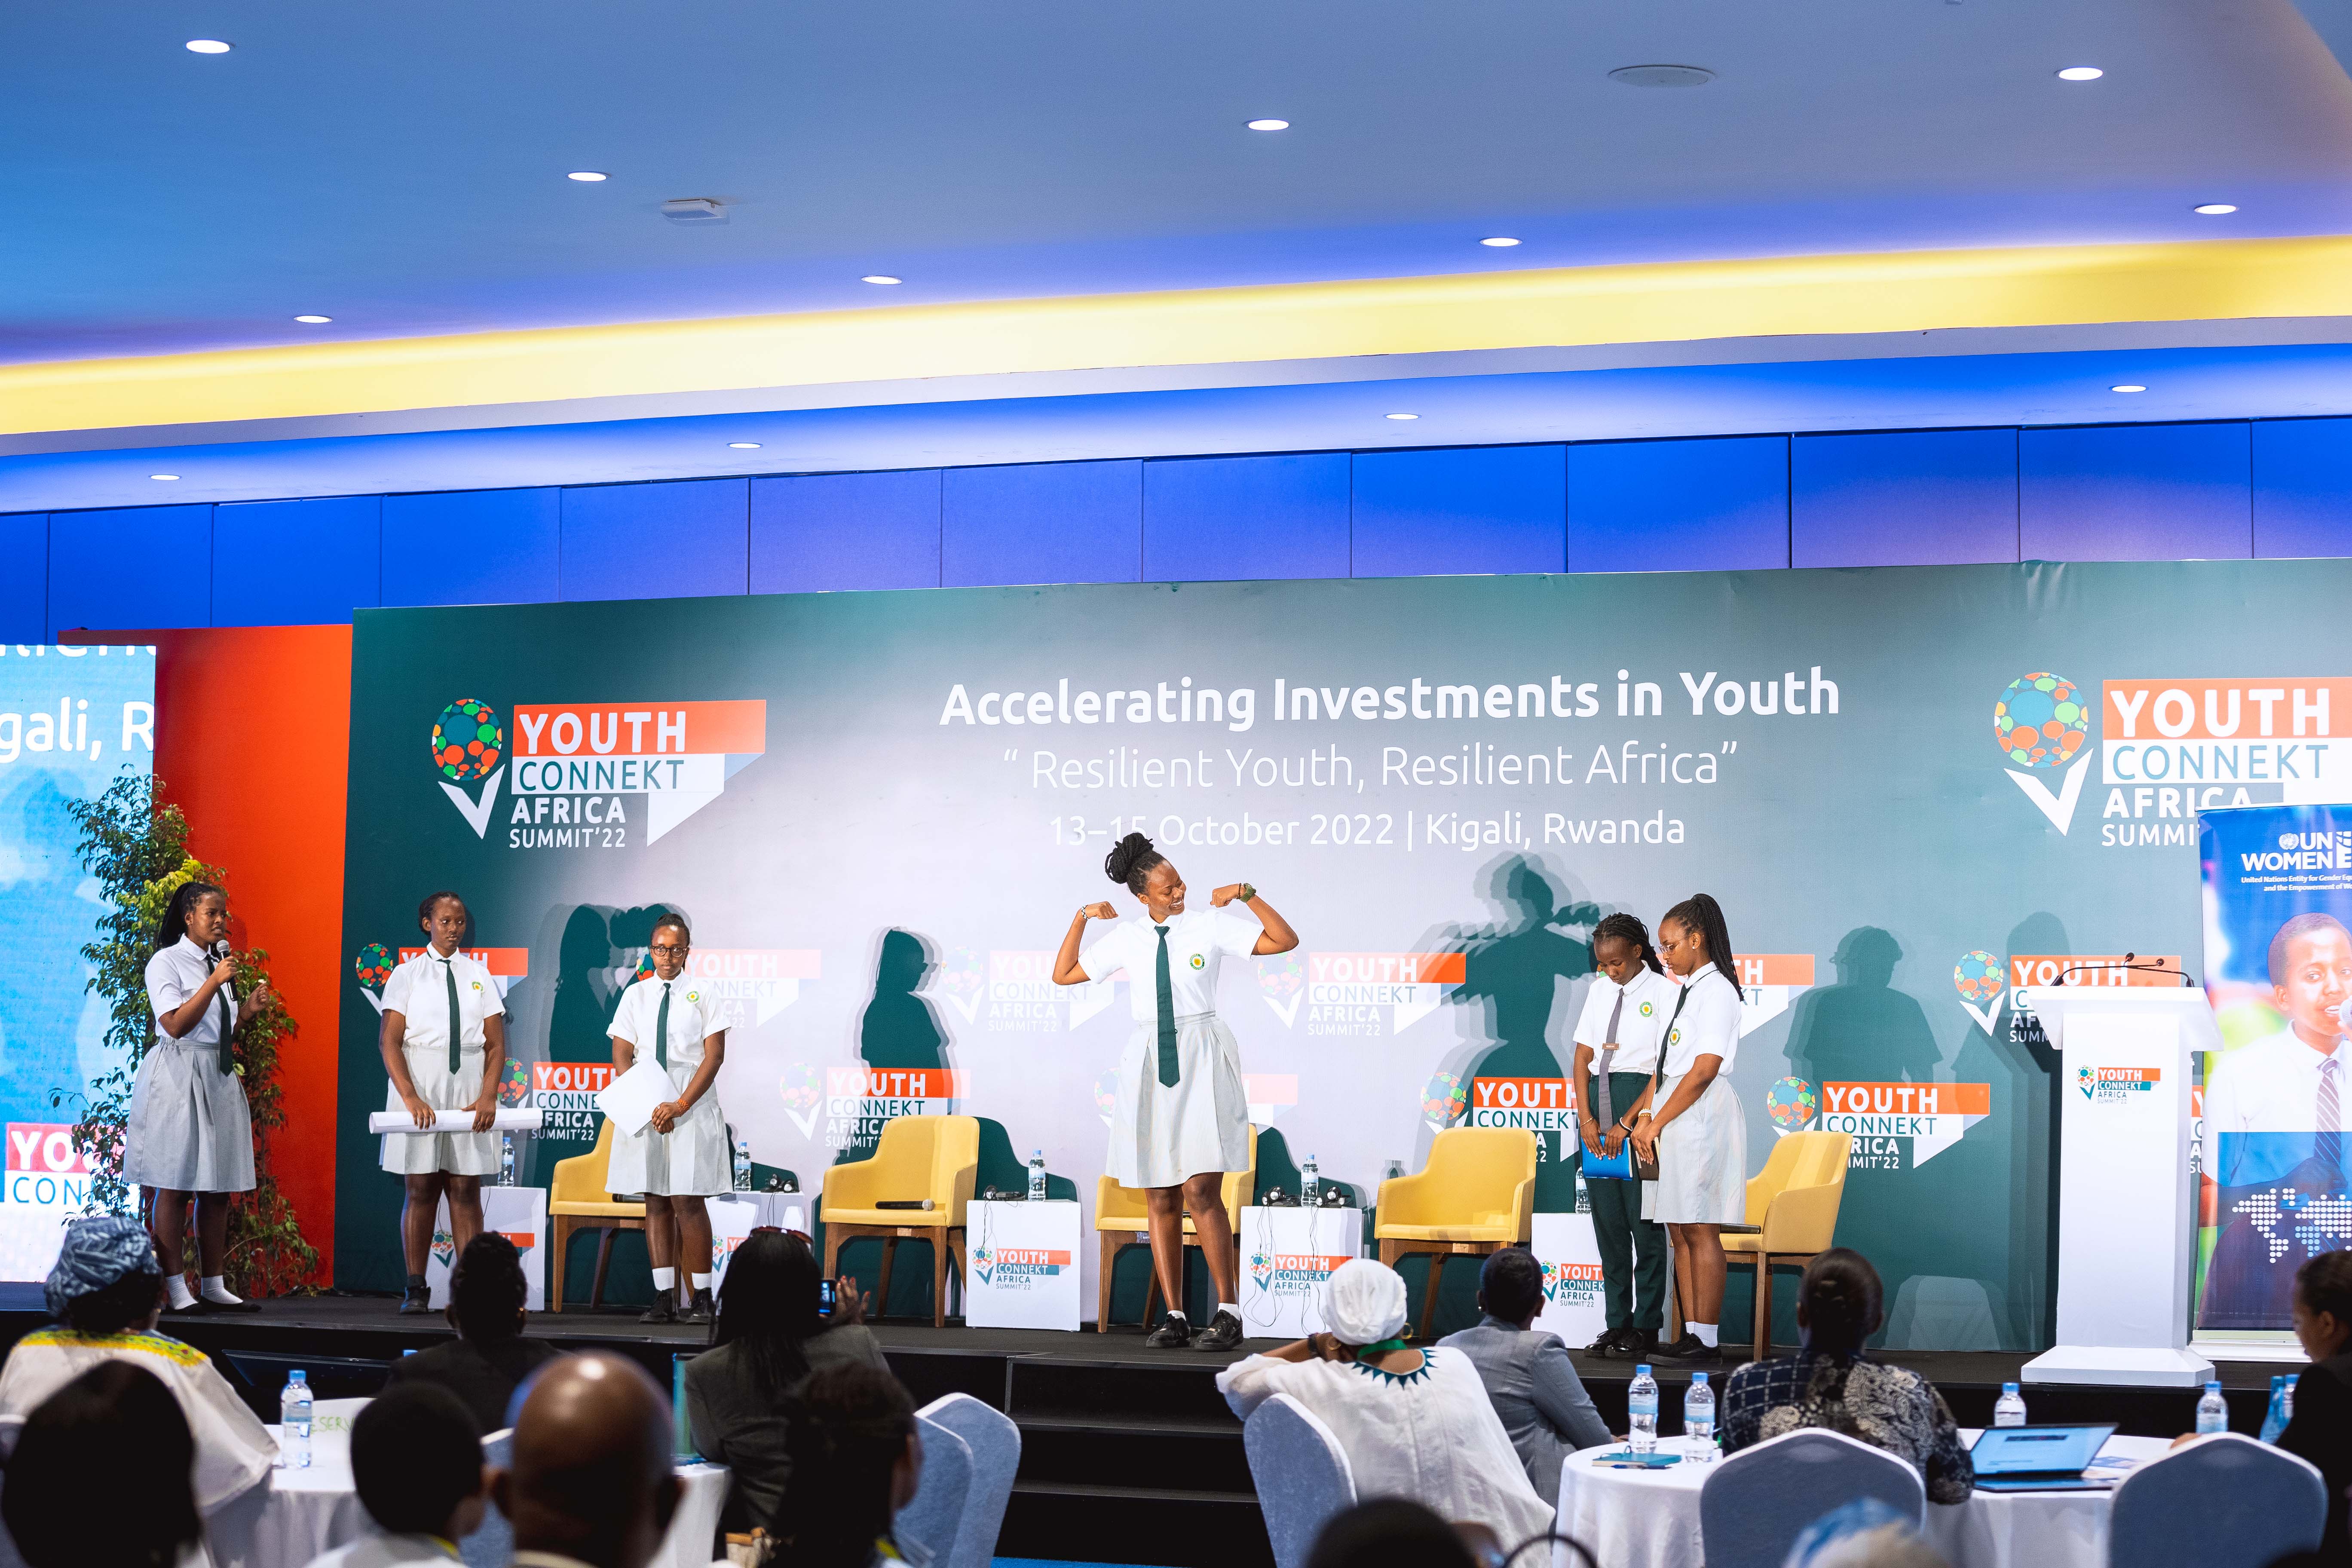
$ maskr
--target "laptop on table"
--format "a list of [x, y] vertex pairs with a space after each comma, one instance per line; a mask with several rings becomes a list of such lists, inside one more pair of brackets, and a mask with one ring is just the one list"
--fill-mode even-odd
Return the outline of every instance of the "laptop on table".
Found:
[[2117, 1430], [2114, 1424], [2000, 1426], [1982, 1431], [1970, 1451], [1978, 1490], [1993, 1491], [2108, 1489], [2116, 1484], [2121, 1476], [2093, 1478], [2084, 1474], [2105, 1442]]

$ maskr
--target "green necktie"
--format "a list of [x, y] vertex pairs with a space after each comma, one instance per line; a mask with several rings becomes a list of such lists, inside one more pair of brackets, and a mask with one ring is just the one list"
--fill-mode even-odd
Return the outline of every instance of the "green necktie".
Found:
[[440, 959], [445, 970], [448, 1007], [448, 1070], [454, 1076], [459, 1072], [463, 1027], [458, 990], [455, 980], [452, 962], [448, 959]]
[[231, 1005], [231, 984], [225, 981], [216, 994], [219, 1026], [217, 1047], [217, 1059], [220, 1071], [226, 1075], [234, 1075], [233, 1031], [234, 1026]]
[[1172, 981], [1167, 938], [1169, 926], [1156, 925], [1159, 940], [1155, 974], [1158, 1012], [1158, 1079], [1162, 1086], [1173, 1087], [1179, 1080], [1177, 1037], [1173, 1011]]
[[666, 1069], [667, 1026], [670, 1002], [670, 983], [665, 982], [657, 1014], [655, 1046], [656, 1063]]

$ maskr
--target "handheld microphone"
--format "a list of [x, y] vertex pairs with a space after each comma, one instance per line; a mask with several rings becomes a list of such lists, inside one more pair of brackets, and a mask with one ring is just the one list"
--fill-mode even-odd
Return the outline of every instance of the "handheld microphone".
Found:
[[[215, 941], [207, 951], [215, 964], [230, 957], [232, 952], [231, 945], [225, 938]], [[236, 995], [233, 978], [223, 983], [223, 988], [233, 999]]]

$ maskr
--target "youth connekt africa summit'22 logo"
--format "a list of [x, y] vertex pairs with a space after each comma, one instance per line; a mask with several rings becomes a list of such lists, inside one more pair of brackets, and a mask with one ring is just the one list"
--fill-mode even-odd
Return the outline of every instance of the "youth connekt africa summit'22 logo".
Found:
[[[1994, 705], [1995, 739], [2011, 764], [2007, 773], [2063, 835], [2069, 831], [2092, 754], [2088, 742], [2089, 709], [2083, 703], [2081, 687], [2068, 679], [2047, 671], [2028, 673], [2011, 683]], [[2060, 788], [2053, 792], [2044, 779], [2054, 770], [2064, 769]]]
[[442, 709], [430, 734], [431, 761], [438, 785], [479, 837], [485, 838], [503, 784], [512, 773], [508, 846], [518, 848], [627, 847], [633, 826], [649, 845], [722, 794], [729, 778], [764, 753], [765, 703], [761, 700], [520, 705], [515, 709], [512, 746], [494, 706], [469, 696]]

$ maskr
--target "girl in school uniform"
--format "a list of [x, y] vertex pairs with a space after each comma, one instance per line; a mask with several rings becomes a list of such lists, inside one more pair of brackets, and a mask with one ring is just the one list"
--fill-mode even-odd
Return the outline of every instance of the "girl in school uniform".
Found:
[[712, 1243], [706, 1198], [733, 1191], [732, 1164], [724, 1114], [711, 1089], [724, 1058], [726, 1027], [717, 1022], [715, 1000], [703, 985], [684, 976], [692, 940], [684, 918], [667, 913], [655, 926], [650, 949], [655, 973], [625, 989], [610, 1030], [615, 1073], [627, 1073], [643, 1051], [666, 1071], [676, 1095], [656, 1107], [649, 1126], [634, 1132], [615, 1131], [607, 1181], [610, 1191], [644, 1194], [656, 1300], [640, 1321], [661, 1324], [677, 1321], [677, 1276], [682, 1254], [693, 1292], [683, 1321], [701, 1324], [712, 1321]]
[[1617, 912], [1603, 918], [1594, 928], [1591, 948], [1597, 973], [1574, 1032], [1572, 1081], [1576, 1087], [1580, 1139], [1588, 1154], [1586, 1184], [1605, 1289], [1606, 1329], [1586, 1352], [1647, 1359], [1663, 1327], [1668, 1247], [1664, 1226], [1641, 1215], [1644, 1183], [1591, 1173], [1595, 1160], [1619, 1158], [1633, 1120], [1633, 1107], [1649, 1086], [1679, 988], [1666, 977], [1645, 926], [1630, 913]]
[[1684, 985], [1663, 1047], [1663, 1059], [1632, 1138], [1642, 1159], [1656, 1161], [1659, 1175], [1645, 1198], [1644, 1217], [1664, 1223], [1670, 1231], [1678, 1300], [1685, 1304], [1685, 1333], [1676, 1343], [1657, 1349], [1659, 1358], [1695, 1362], [1719, 1361], [1718, 1326], [1727, 1275], [1719, 1228], [1747, 1223], [1745, 1119], [1727, 1075], [1734, 1062], [1739, 1036], [1740, 994], [1735, 981], [1736, 963], [1721, 909], [1712, 897], [1702, 892], [1671, 908], [1658, 924], [1661, 957]]
[[[488, 967], [460, 950], [470, 922], [465, 901], [453, 891], [436, 891], [419, 904], [419, 925], [429, 940], [425, 950], [397, 966], [384, 986], [380, 1047], [389, 1079], [386, 1110], [406, 1112], [422, 1131], [384, 1135], [380, 1164], [406, 1184], [402, 1232], [407, 1279], [400, 1312], [417, 1315], [430, 1310], [425, 1270], [440, 1201], [448, 1200], [454, 1250], [459, 1255], [483, 1226], [480, 1179], [498, 1168], [499, 1144], [492, 1127], [506, 1057], [503, 1001]], [[436, 1133], [429, 1131], [442, 1110], [471, 1112], [471, 1131]]]
[[[193, 880], [176, 889], [161, 920], [144, 978], [155, 1019], [154, 1037], [135, 1075], [125, 1142], [124, 1179], [152, 1194], [152, 1229], [172, 1312], [257, 1310], [227, 1290], [224, 1279], [229, 1195], [256, 1186], [250, 1114], [230, 1045], [241, 1007], [233, 984], [236, 963], [227, 952], [228, 911], [221, 889]], [[192, 1199], [196, 1212], [202, 1300], [188, 1290], [184, 1276], [183, 1239]], [[257, 985], [243, 1001], [248, 1009], [263, 994]]]
[[[1242, 1340], [1232, 1222], [1222, 1205], [1221, 1176], [1248, 1167], [1247, 1105], [1234, 1037], [1213, 1010], [1222, 958], [1279, 954], [1296, 948], [1299, 939], [1287, 923], [1247, 882], [1215, 889], [1208, 909], [1189, 910], [1182, 879], [1146, 837], [1127, 835], [1106, 858], [1105, 872], [1144, 903], [1144, 915], [1123, 922], [1080, 954], [1080, 943], [1087, 920], [1116, 920], [1118, 911], [1105, 901], [1077, 910], [1057, 954], [1054, 981], [1064, 985], [1107, 980], [1123, 969], [1129, 977], [1135, 1028], [1121, 1058], [1108, 1156], [1108, 1172], [1121, 1185], [1146, 1190], [1153, 1266], [1171, 1310], [1145, 1343], [1156, 1348], [1231, 1349]], [[1209, 1329], [1195, 1342], [1184, 1315], [1182, 1217], [1191, 1212], [1219, 1300]], [[1257, 915], [1256, 925], [1226, 908], [1237, 900]]]

